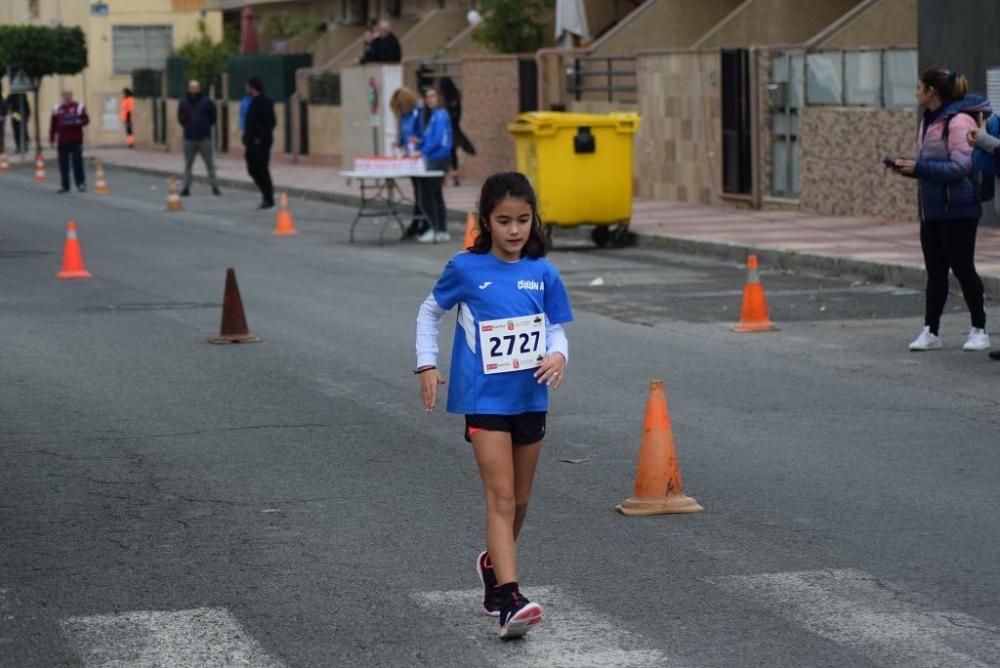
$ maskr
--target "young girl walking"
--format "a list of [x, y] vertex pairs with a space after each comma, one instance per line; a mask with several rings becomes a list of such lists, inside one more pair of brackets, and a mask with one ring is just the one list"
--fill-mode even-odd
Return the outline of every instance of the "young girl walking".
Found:
[[458, 318], [453, 345], [447, 411], [466, 415], [465, 439], [472, 444], [484, 490], [487, 511], [486, 550], [479, 555], [475, 564], [483, 586], [483, 608], [487, 615], [499, 617], [500, 637], [520, 637], [542, 621], [542, 607], [521, 595], [518, 583], [516, 541], [525, 519], [531, 487], [545, 431], [548, 388], [557, 389], [564, 377], [569, 347], [561, 324], [573, 320], [566, 290], [556, 268], [544, 258], [547, 250], [534, 192], [528, 180], [520, 173], [498, 173], [485, 180], [479, 199], [479, 236], [470, 252], [462, 252], [449, 261], [432, 292], [419, 309], [417, 321], [417, 365], [425, 411], [435, 409], [438, 386], [446, 384], [437, 368], [437, 337], [443, 315], [457, 305]]

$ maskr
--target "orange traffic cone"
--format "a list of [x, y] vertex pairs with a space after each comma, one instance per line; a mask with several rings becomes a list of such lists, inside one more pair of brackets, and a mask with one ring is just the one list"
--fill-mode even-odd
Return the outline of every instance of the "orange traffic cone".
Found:
[[760, 281], [757, 257], [751, 254], [747, 260], [748, 275], [744, 290], [744, 294], [740, 322], [732, 326], [731, 330], [735, 332], [755, 332], [774, 331], [780, 329], [770, 319], [766, 303], [764, 289]]
[[208, 339], [211, 343], [217, 344], [257, 342], [261, 340], [249, 332], [234, 269], [228, 267], [226, 278], [221, 326], [219, 335]]
[[107, 186], [103, 165], [97, 161], [95, 171], [96, 171], [95, 182], [95, 195], [105, 195], [109, 193]]
[[287, 193], [281, 192], [279, 199], [279, 209], [277, 215], [275, 228], [273, 234], [277, 236], [283, 236], [296, 235], [298, 231], [294, 228], [292, 216], [288, 208], [288, 204]]
[[477, 217], [475, 213], [471, 211], [467, 215], [467, 221], [464, 239], [463, 241], [462, 250], [466, 251], [470, 249], [474, 246], [475, 242], [479, 235], [479, 229]]
[[6, 153], [0, 153], [0, 173], [7, 173], [10, 171], [9, 166], [9, 161]]
[[681, 478], [676, 456], [674, 439], [671, 427], [662, 380], [655, 379], [651, 381], [633, 496], [615, 507], [626, 516], [702, 512], [703, 508], [694, 499], [683, 494]]
[[36, 154], [35, 179], [36, 182], [46, 182], [47, 180], [45, 169], [44, 161], [42, 153]]
[[80, 246], [77, 234], [76, 221], [68, 221], [64, 250], [64, 254], [61, 271], [56, 274], [56, 277], [60, 279], [72, 279], [89, 278], [93, 275], [85, 270]]
[[175, 177], [171, 176], [169, 182], [167, 204], [166, 211], [182, 211], [183, 207], [177, 190]]

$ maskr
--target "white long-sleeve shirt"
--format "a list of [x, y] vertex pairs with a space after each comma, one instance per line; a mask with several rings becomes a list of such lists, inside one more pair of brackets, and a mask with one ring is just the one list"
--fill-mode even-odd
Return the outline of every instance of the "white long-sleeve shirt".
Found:
[[[440, 332], [440, 322], [447, 311], [440, 306], [431, 293], [421, 305], [418, 311], [416, 323], [416, 352], [418, 369], [429, 366], [437, 366], [437, 361], [439, 350], [437, 338]], [[568, 342], [562, 324], [551, 324], [546, 317], [546, 354], [560, 352], [568, 362]]]

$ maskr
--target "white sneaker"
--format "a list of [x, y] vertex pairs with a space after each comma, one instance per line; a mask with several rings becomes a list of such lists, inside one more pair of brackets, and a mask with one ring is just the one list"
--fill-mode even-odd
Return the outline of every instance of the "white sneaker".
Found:
[[988, 350], [991, 346], [989, 337], [984, 329], [976, 328], [971, 328], [967, 339], [962, 348], [964, 351], [971, 352]]
[[434, 238], [434, 242], [449, 242], [451, 239], [450, 233], [446, 232], [436, 232]]
[[434, 243], [436, 234], [434, 230], [429, 229], [417, 237], [417, 242], [422, 243]]
[[917, 338], [909, 344], [909, 351], [925, 351], [941, 349], [942, 345], [940, 337], [932, 333], [929, 327], [925, 326]]

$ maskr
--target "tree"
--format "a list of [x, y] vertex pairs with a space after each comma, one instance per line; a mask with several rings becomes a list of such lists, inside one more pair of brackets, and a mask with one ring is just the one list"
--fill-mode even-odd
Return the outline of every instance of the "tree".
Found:
[[206, 92], [211, 85], [219, 82], [221, 75], [225, 70], [227, 57], [230, 53], [230, 48], [225, 41], [214, 42], [208, 34], [206, 25], [204, 21], [198, 21], [198, 36], [191, 38], [177, 50], [177, 55], [185, 59], [187, 66], [188, 78], [199, 81]]
[[88, 63], [85, 35], [80, 27], [19, 25], [15, 26], [0, 26], [0, 61], [19, 68], [30, 80], [33, 88], [34, 110], [34, 125], [36, 141], [40, 139], [40, 117], [38, 99], [40, 82], [45, 76], [58, 75], [74, 75], [83, 71]]
[[545, 10], [554, 6], [556, 0], [480, 0], [479, 5], [484, 17], [480, 26], [474, 34], [474, 38], [491, 49], [503, 53], [520, 53], [534, 51], [541, 47], [543, 40], [543, 25], [537, 21]]

